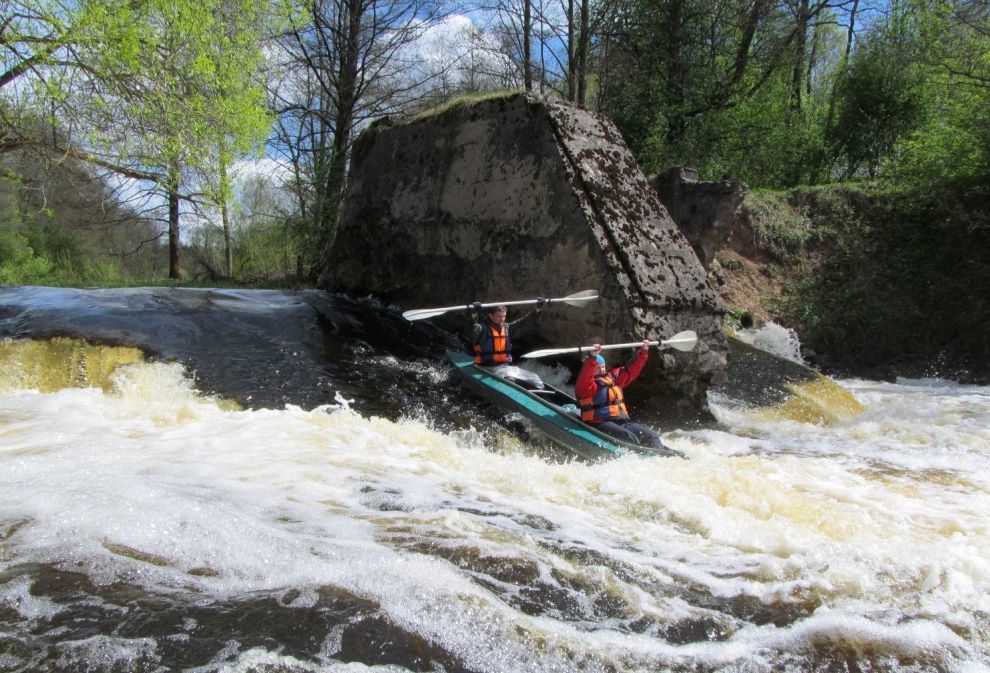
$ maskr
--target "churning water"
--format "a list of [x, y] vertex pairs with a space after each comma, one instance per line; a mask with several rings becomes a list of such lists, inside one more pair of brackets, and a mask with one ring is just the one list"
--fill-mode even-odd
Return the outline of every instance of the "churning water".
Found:
[[[0, 671], [521, 671], [734, 671], [989, 671], [990, 659], [990, 389], [936, 381], [842, 381], [866, 409], [855, 420], [827, 426], [760, 417], [713, 396], [719, 428], [667, 431], [664, 440], [690, 459], [629, 457], [595, 464], [548, 459], [528, 444], [487, 424], [440, 428], [423, 408], [391, 419], [360, 411], [343, 398], [309, 410], [294, 406], [243, 410], [198, 392], [182, 364], [139, 361], [122, 363], [102, 384], [40, 391], [31, 379], [6, 371], [0, 392]], [[414, 370], [417, 377], [445, 381], [449, 372], [441, 363], [385, 359], [378, 367]]]

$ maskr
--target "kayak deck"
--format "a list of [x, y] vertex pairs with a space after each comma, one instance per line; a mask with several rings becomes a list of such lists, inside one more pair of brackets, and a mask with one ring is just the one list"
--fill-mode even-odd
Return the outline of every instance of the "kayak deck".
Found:
[[576, 400], [565, 392], [548, 385], [542, 390], [529, 390], [482, 367], [475, 364], [471, 356], [454, 351], [447, 351], [448, 358], [459, 371], [468, 387], [473, 391], [496, 405], [521, 414], [540, 432], [556, 443], [584, 458], [592, 460], [622, 456], [628, 453], [634, 453], [646, 456], [684, 456], [679, 452], [665, 447], [661, 449], [635, 445], [612, 437], [581, 421], [578, 416]]

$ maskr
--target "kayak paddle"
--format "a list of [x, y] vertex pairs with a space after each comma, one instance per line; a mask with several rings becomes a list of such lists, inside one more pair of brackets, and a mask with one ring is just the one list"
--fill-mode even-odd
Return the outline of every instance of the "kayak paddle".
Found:
[[[413, 321], [435, 317], [452, 311], [471, 310], [476, 307], [472, 304], [439, 308], [406, 310], [402, 315], [406, 320]], [[545, 303], [565, 303], [573, 306], [582, 307], [598, 298], [598, 292], [590, 289], [560, 298], [548, 298]], [[481, 308], [489, 308], [503, 305], [507, 306], [531, 304], [537, 304], [537, 299], [502, 302], [482, 303]]]
[[[668, 346], [683, 351], [691, 351], [696, 345], [698, 339], [695, 331], [690, 330], [681, 332], [666, 340], [649, 342], [651, 346]], [[591, 352], [593, 347], [580, 347], [538, 350], [527, 353], [520, 357], [524, 358], [536, 358], [573, 353]], [[643, 341], [618, 344], [602, 345], [600, 350], [607, 350], [642, 347]]]

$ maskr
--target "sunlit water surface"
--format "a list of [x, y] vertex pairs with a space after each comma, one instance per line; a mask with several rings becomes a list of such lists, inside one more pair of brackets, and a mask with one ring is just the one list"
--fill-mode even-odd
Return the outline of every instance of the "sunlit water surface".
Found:
[[[711, 405], [724, 429], [665, 432], [665, 440], [689, 460], [631, 457], [595, 464], [547, 460], [521, 441], [492, 431], [439, 431], [426, 416], [393, 421], [359, 415], [345, 401], [313, 409], [232, 411], [220, 401], [198, 395], [180, 365], [139, 363], [119, 368], [109, 389], [71, 388], [48, 393], [16, 388], [0, 391], [0, 671], [739, 671], [990, 671], [990, 389], [935, 381], [843, 382], [867, 409], [855, 422], [831, 427], [766, 420], [714, 398]], [[441, 380], [447, 374], [439, 363], [429, 374]]]

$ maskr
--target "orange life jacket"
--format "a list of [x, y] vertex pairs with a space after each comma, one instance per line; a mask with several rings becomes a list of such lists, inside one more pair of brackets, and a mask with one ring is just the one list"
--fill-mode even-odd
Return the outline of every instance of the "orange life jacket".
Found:
[[481, 338], [481, 343], [474, 344], [475, 358], [475, 364], [489, 366], [511, 362], [510, 352], [511, 348], [507, 325], [503, 324], [499, 326], [487, 325]]
[[594, 378], [598, 388], [593, 397], [579, 399], [582, 421], [596, 423], [611, 420], [629, 418], [624, 402], [623, 389], [608, 375]]

